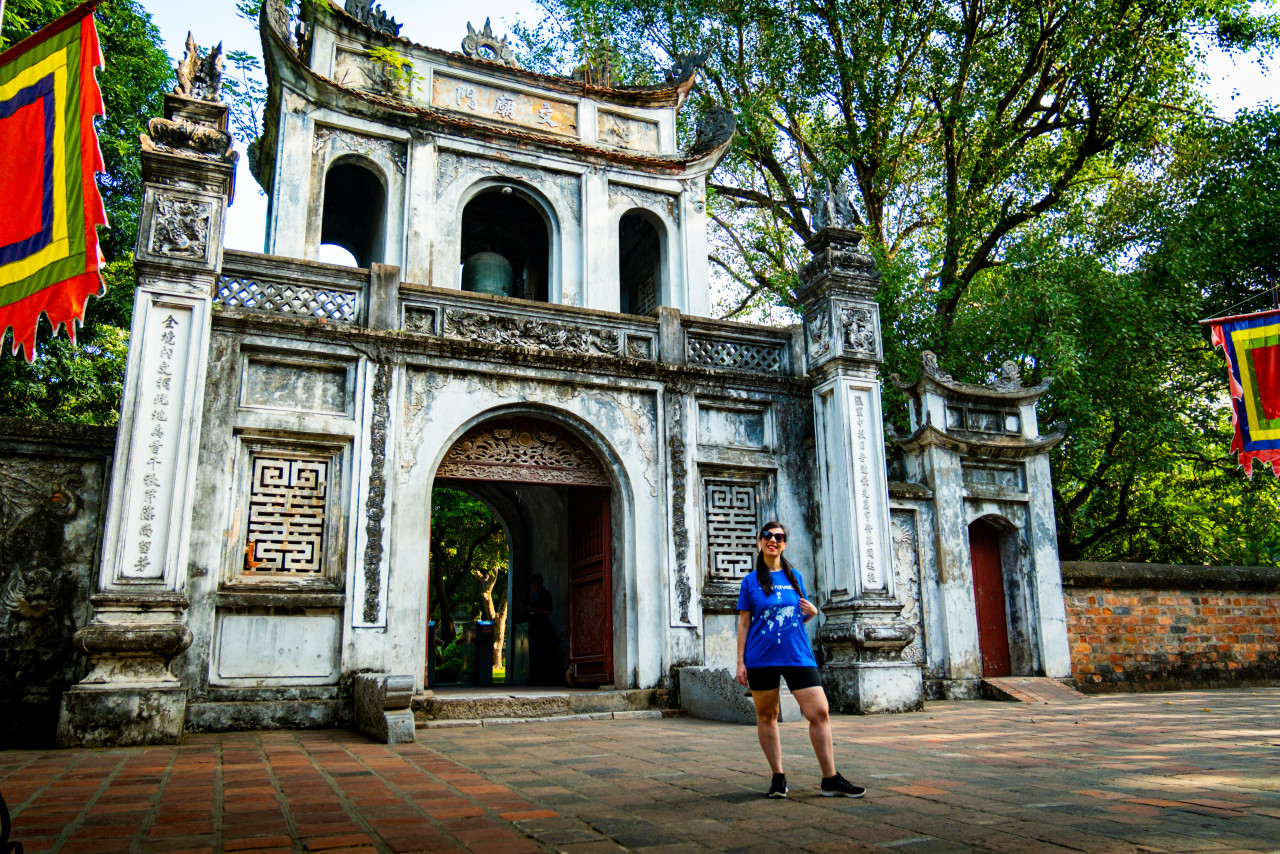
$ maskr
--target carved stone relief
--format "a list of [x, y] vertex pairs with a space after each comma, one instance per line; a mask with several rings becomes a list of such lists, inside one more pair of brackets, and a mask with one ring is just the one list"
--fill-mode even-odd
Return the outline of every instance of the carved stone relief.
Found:
[[508, 481], [562, 485], [611, 486], [610, 481], [599, 459], [580, 439], [554, 423], [528, 418], [507, 418], [483, 423], [466, 432], [446, 453], [437, 473], [438, 477], [471, 480]]
[[609, 187], [610, 197], [609, 202], [611, 207], [625, 206], [656, 211], [665, 211], [672, 222], [679, 223], [679, 209], [677, 196], [646, 189], [611, 183]]
[[897, 597], [904, 604], [900, 620], [915, 629], [914, 637], [901, 652], [903, 660], [915, 663], [924, 663], [924, 645], [920, 581], [920, 566], [916, 515], [908, 511], [893, 511], [891, 515], [891, 534]]
[[689, 531], [685, 512], [687, 477], [686, 448], [684, 438], [684, 393], [682, 389], [669, 387], [667, 392], [668, 434], [668, 451], [672, 476], [672, 532], [676, 553], [675, 577], [674, 581], [678, 619], [681, 624], [689, 624], [692, 589], [688, 573]]
[[148, 250], [154, 254], [174, 258], [203, 261], [206, 257], [213, 210], [212, 202], [161, 194], [156, 196], [156, 204]]
[[574, 354], [618, 356], [622, 354], [622, 338], [619, 331], [605, 328], [590, 328], [543, 320], [452, 309], [447, 309], [444, 316], [443, 335], [486, 344], [503, 345]]
[[808, 343], [808, 351], [810, 359], [815, 361], [825, 357], [831, 350], [831, 340], [828, 310], [824, 307], [819, 307], [812, 311], [806, 319]]
[[431, 335], [436, 334], [437, 309], [429, 307], [406, 306], [404, 312], [403, 327], [405, 331], [414, 332]]
[[43, 458], [0, 458], [0, 544], [0, 717], [17, 726], [19, 715], [14, 703], [44, 704], [57, 698], [58, 693], [82, 674], [71, 642], [76, 630], [88, 620], [88, 597], [94, 580], [92, 574], [99, 530], [86, 507], [101, 497], [103, 464]]
[[706, 198], [702, 179], [682, 179], [681, 182], [684, 188], [684, 192], [690, 200], [695, 211], [700, 214], [704, 213], [706, 208]]
[[389, 391], [391, 366], [386, 360], [377, 361], [372, 398], [372, 419], [370, 435], [371, 460], [368, 493], [365, 507], [367, 540], [364, 558], [364, 598], [362, 616], [366, 624], [377, 623], [380, 611], [380, 570], [383, 552], [383, 530], [382, 523], [385, 510], [385, 466], [388, 422], [389, 418]]
[[581, 183], [577, 175], [541, 170], [518, 164], [496, 162], [482, 158], [470, 157], [450, 152], [441, 152], [437, 160], [437, 196], [441, 195], [456, 180], [466, 174], [488, 174], [503, 178], [521, 179], [549, 193], [553, 188], [572, 220], [576, 222], [581, 217]]
[[404, 436], [404, 440], [399, 450], [400, 466], [400, 483], [407, 483], [411, 471], [417, 462], [417, 451], [421, 443], [421, 438], [427, 414], [435, 395], [446, 383], [446, 379], [438, 374], [412, 371], [406, 374]]
[[875, 358], [878, 354], [877, 342], [878, 338], [874, 316], [870, 309], [851, 305], [843, 305], [840, 309], [841, 332], [845, 351], [870, 358]]
[[328, 151], [332, 158], [344, 153], [360, 154], [374, 161], [385, 161], [393, 164], [402, 176], [406, 173], [407, 163], [407, 153], [405, 143], [383, 137], [375, 137], [346, 130], [320, 125], [316, 127], [313, 139], [313, 153], [318, 155]]
[[615, 147], [650, 152], [658, 151], [659, 132], [657, 123], [605, 111], [599, 111], [597, 117], [597, 138], [603, 144]]

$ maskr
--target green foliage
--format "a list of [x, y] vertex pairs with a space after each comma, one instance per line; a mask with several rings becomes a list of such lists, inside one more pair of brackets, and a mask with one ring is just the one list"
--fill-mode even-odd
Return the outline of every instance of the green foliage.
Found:
[[486, 504], [457, 489], [435, 488], [432, 495], [430, 577], [431, 607], [441, 637], [452, 638], [455, 634], [453, 619], [456, 614], [494, 620], [506, 598], [508, 559], [508, 545], [501, 525]]
[[392, 87], [398, 92], [406, 96], [412, 95], [414, 83], [422, 79], [420, 75], [415, 71], [411, 60], [393, 49], [388, 47], [379, 46], [366, 49], [365, 54], [383, 67]]
[[[1061, 549], [1064, 557], [1271, 563], [1280, 551], [1276, 482], [1268, 478], [1245, 484], [1226, 453], [1228, 424], [1221, 365], [1194, 321], [1276, 285], [1278, 157], [1274, 110], [1224, 125], [1199, 118], [1208, 108], [1196, 89], [1198, 38], [1232, 49], [1273, 48], [1280, 32], [1275, 15], [1255, 14], [1244, 0], [1051, 0], [1047, 2], [947, 0], [656, 0], [539, 0], [550, 16], [529, 59], [543, 66], [578, 51], [582, 31], [607, 40], [635, 66], [700, 49], [712, 55], [682, 119], [681, 134], [712, 101], [729, 105], [739, 120], [734, 145], [709, 183], [711, 265], [729, 291], [718, 306], [727, 316], [786, 323], [798, 308], [796, 272], [806, 259], [815, 189], [847, 190], [867, 249], [878, 261], [887, 374], [919, 375], [919, 353], [931, 348], [958, 379], [985, 382], [1005, 359], [1018, 362], [1029, 379], [1056, 378], [1040, 412], [1066, 436], [1053, 458]], [[886, 411], [899, 428], [907, 427], [903, 397], [886, 392]]]
[[[106, 170], [98, 178], [110, 225], [99, 232], [106, 265], [102, 275], [107, 288], [103, 297], [91, 298], [75, 345], [61, 338], [54, 339], [47, 322], [40, 322], [34, 364], [12, 357], [11, 335], [6, 337], [0, 359], [0, 414], [109, 425], [116, 421], [134, 292], [131, 252], [135, 243], [141, 199], [139, 140], [149, 118], [162, 114], [164, 92], [171, 86], [171, 62], [159, 45], [159, 35], [148, 14], [133, 0], [116, 0], [101, 5], [95, 14], [106, 66], [97, 73], [107, 114], [98, 121], [99, 142]], [[77, 5], [73, 0], [5, 0], [0, 46], [8, 47]]]

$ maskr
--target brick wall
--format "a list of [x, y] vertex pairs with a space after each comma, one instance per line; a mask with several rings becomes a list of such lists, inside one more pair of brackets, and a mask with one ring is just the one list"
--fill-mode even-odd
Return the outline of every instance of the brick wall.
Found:
[[1068, 628], [1075, 684], [1086, 692], [1133, 691], [1280, 684], [1280, 569], [1260, 567], [1217, 567], [1063, 562], [1062, 566]]

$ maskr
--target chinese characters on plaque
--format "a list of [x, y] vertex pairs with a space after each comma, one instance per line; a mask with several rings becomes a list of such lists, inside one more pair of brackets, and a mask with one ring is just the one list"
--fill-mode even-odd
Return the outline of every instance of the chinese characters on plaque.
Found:
[[134, 407], [135, 412], [127, 476], [131, 482], [123, 530], [126, 553], [120, 566], [123, 576], [135, 578], [158, 578], [164, 575], [166, 549], [170, 532], [181, 425], [187, 343], [190, 336], [191, 313], [188, 309], [154, 306], [148, 318], [141, 369], [143, 373]]

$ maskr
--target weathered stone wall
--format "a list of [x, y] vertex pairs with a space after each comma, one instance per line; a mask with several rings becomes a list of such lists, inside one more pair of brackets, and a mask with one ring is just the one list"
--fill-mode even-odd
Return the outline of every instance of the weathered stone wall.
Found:
[[115, 437], [115, 429], [0, 418], [0, 747], [52, 743], [62, 691], [84, 675], [85, 660], [72, 649], [73, 635], [87, 623], [97, 567], [105, 489]]
[[1075, 684], [1080, 690], [1091, 692], [1137, 691], [1280, 684], [1280, 569], [1264, 567], [1218, 567], [1104, 563], [1062, 562], [1062, 571]]

